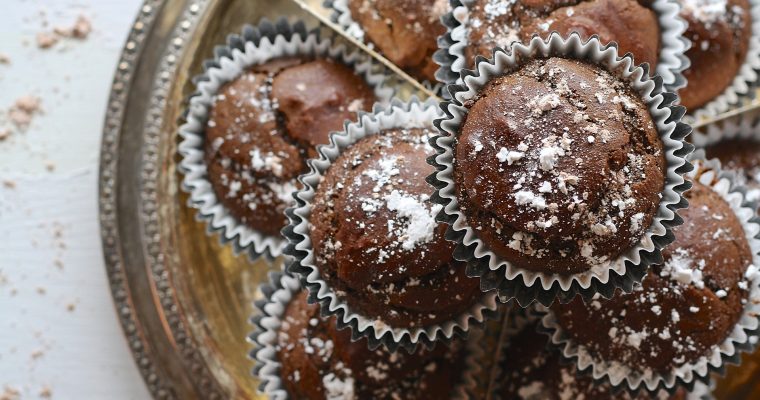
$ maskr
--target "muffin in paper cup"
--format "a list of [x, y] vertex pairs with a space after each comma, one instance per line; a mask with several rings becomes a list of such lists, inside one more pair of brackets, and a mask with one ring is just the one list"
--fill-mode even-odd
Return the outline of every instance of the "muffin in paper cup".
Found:
[[[286, 314], [287, 307], [303, 290], [299, 279], [292, 275], [280, 272], [272, 272], [270, 276], [270, 282], [263, 285], [261, 289], [265, 297], [255, 302], [255, 315], [250, 319], [255, 328], [248, 338], [254, 347], [249, 354], [250, 359], [254, 361], [253, 375], [260, 379], [259, 392], [272, 399], [282, 399], [295, 398], [294, 394], [289, 393], [283, 378], [286, 369], [278, 356], [278, 348], [283, 329], [288, 329]], [[475, 328], [460, 350], [463, 354], [458, 356], [463, 366], [455, 370], [461, 373], [459, 380], [452, 387], [451, 399], [476, 399], [471, 395], [478, 384], [475, 378], [480, 371], [479, 362], [485, 355], [480, 343], [483, 332]], [[341, 351], [335, 347], [341, 345], [319, 339], [314, 344], [314, 351], [321, 355], [324, 351], [328, 358], [332, 355], [331, 351]], [[372, 379], [387, 379], [388, 369], [381, 367], [373, 373], [367, 367], [367, 375]], [[413, 356], [386, 354], [396, 364], [405, 357]], [[318, 328], [320, 323], [325, 323], [327, 316], [320, 321], [313, 319], [308, 322], [311, 327]], [[347, 399], [359, 395], [350, 390], [342, 393]], [[375, 356], [382, 357], [383, 348], [371, 352]], [[359, 345], [363, 342], [352, 342], [351, 345]], [[433, 371], [428, 364], [426, 370]], [[327, 384], [324, 391], [330, 390]], [[442, 342], [437, 346], [446, 346]], [[428, 349], [418, 349], [423, 352]], [[414, 360], [409, 365], [414, 366]], [[309, 341], [315, 341], [314, 337]]]
[[[395, 61], [387, 54], [383, 53], [383, 50], [373, 42], [360, 23], [352, 15], [349, 3], [353, 0], [324, 0], [324, 7], [331, 9], [332, 13], [329, 18], [339, 26], [349, 35], [355, 38], [371, 48], [377, 51], [392, 62]], [[420, 81], [422, 85], [433, 93], [440, 94], [445, 84], [436, 81], [432, 76], [428, 76], [434, 71], [426, 74], [425, 69], [416, 71], [412, 68], [405, 68], [398, 63], [394, 63], [400, 68], [405, 71], [412, 77]], [[435, 15], [443, 16], [449, 8], [442, 8], [441, 5], [448, 7], [448, 0], [437, 0], [426, 5], [426, 9]], [[437, 66], [432, 57], [428, 62], [428, 68]], [[439, 35], [437, 33], [432, 40], [432, 48], [436, 47], [437, 39]], [[427, 39], [415, 36], [408, 39], [414, 41], [419, 41]], [[445, 32], [445, 27], [440, 24], [440, 33]], [[394, 22], [390, 19], [389, 26], [394, 26]], [[423, 26], [417, 29], [426, 29]], [[404, 10], [399, 10], [401, 14]]]
[[309, 160], [310, 172], [300, 177], [304, 189], [296, 193], [296, 207], [286, 210], [291, 222], [282, 233], [291, 241], [284, 253], [294, 258], [287, 271], [301, 276], [310, 293], [310, 300], [320, 303], [323, 314], [336, 315], [339, 328], [350, 327], [355, 338], [366, 337], [372, 349], [382, 345], [394, 352], [400, 347], [410, 352], [420, 344], [430, 347], [437, 341], [449, 341], [456, 335], [461, 336], [497, 312], [496, 292], [481, 293], [478, 280], [467, 278], [465, 265], [454, 260], [451, 254], [453, 246], [442, 237], [446, 227], [435, 221], [436, 205], [428, 200], [432, 188], [424, 181], [430, 167], [419, 153], [430, 154], [434, 151], [428, 144], [433, 119], [441, 115], [436, 101], [421, 102], [413, 98], [408, 104], [394, 100], [389, 108], [376, 107], [373, 113], [362, 115], [358, 122], [347, 124], [343, 132], [333, 134], [330, 145], [319, 147], [320, 158]]
[[[756, 203], [746, 201], [745, 188], [735, 183], [733, 174], [722, 170], [718, 160], [705, 160], [699, 150], [692, 159], [697, 169], [688, 175], [703, 187], [694, 186], [695, 196], [703, 197], [702, 205], [692, 205], [704, 209], [695, 211], [694, 218], [710, 218], [735, 222], [746, 239], [747, 266], [736, 268], [741, 272], [736, 274], [726, 265], [712, 264], [712, 253], [735, 266], [741, 251], [728, 222], [714, 230], [701, 221], [687, 239], [674, 243], [670, 257], [649, 276], [651, 288], [643, 287], [627, 297], [619, 297], [620, 305], [595, 299], [577, 308], [565, 308], [562, 304], [548, 308], [538, 307], [541, 323], [540, 330], [549, 335], [551, 344], [561, 352], [563, 357], [594, 378], [630, 392], [666, 390], [673, 394], [680, 386], [691, 390], [699, 382], [708, 383], [711, 373], [725, 374], [726, 364], [739, 364], [742, 352], [754, 351], [758, 335], [760, 308], [760, 274], [756, 265], [760, 265], [760, 220], [755, 214]], [[612, 318], [621, 307], [625, 310], [613, 324], [603, 345], [591, 338], [592, 334], [568, 332], [580, 329], [583, 319], [593, 319], [600, 336], [608, 325], [591, 308]], [[712, 236], [713, 240], [723, 240], [720, 235], [725, 235], [720, 252], [716, 247], [718, 242], [708, 244], [701, 240], [704, 235]], [[737, 220], [726, 219], [723, 210], [735, 214]], [[706, 206], [714, 198], [726, 204]], [[642, 320], [646, 322], [645, 329], [636, 328]], [[616, 352], [614, 356], [601, 355], [607, 351]], [[732, 323], [730, 313], [735, 313], [736, 321]], [[571, 317], [575, 322], [561, 322]], [[574, 316], [575, 311], [583, 312], [578, 317]], [[705, 249], [698, 249], [704, 242]], [[663, 360], [656, 360], [662, 354]]]
[[[679, 122], [685, 110], [673, 105], [676, 95], [663, 91], [660, 77], [649, 78], [646, 65], [636, 67], [630, 56], [618, 57], [615, 46], [602, 46], [596, 37], [584, 42], [577, 33], [564, 38], [555, 33], [545, 41], [535, 37], [527, 45], [515, 44], [511, 50], [496, 49], [492, 59], [478, 59], [476, 70], [463, 72], [464, 84], [447, 86], [453, 98], [441, 106], [446, 115], [435, 122], [441, 134], [430, 141], [439, 153], [428, 161], [438, 169], [428, 179], [437, 189], [432, 199], [444, 207], [438, 218], [449, 224], [448, 238], [458, 243], [454, 256], [463, 261], [468, 261], [468, 275], [480, 277], [482, 289], [498, 289], [503, 301], [514, 298], [523, 306], [536, 300], [548, 306], [557, 298], [564, 303], [579, 293], [588, 298], [599, 292], [609, 298], [617, 287], [630, 292], [634, 283], [640, 281], [650, 265], [661, 261], [661, 249], [673, 240], [671, 228], [683, 222], [675, 211], [688, 205], [681, 194], [691, 186], [682, 176], [693, 167], [686, 159], [694, 147], [683, 140], [690, 130], [689, 126]], [[651, 223], [646, 223], [646, 216], [642, 213], [620, 220], [620, 226], [631, 232], [630, 238], [621, 239], [612, 226], [609, 231], [595, 225], [575, 231], [592, 239], [572, 240], [576, 245], [574, 264], [568, 262], [564, 268], [568, 271], [552, 272], [548, 263], [555, 260], [544, 256], [552, 247], [537, 251], [531, 247], [535, 236], [510, 222], [505, 235], [514, 230], [511, 240], [496, 236], [488, 230], [500, 235], [506, 224], [492, 218], [490, 228], [480, 224], [476, 230], [469, 221], [460, 200], [455, 177], [458, 169], [470, 175], [461, 180], [471, 186], [481, 185], [486, 188], [483, 192], [495, 198], [493, 185], [503, 185], [504, 197], [496, 200], [510, 206], [511, 202], [520, 207], [509, 213], [500, 213], [515, 220], [535, 217], [536, 221], [546, 221], [550, 211], [556, 210], [544, 198], [544, 193], [577, 203], [577, 195], [570, 196], [568, 188], [572, 186], [571, 176], [560, 177], [562, 182], [546, 182], [530, 196], [522, 194], [526, 191], [524, 177], [514, 186], [508, 186], [511, 172], [500, 172], [496, 181], [484, 176], [479, 184], [477, 180], [486, 172], [484, 163], [497, 163], [489, 157], [499, 149], [492, 143], [460, 143], [460, 136], [467, 123], [470, 112], [470, 104], [477, 105], [476, 99], [487, 99], [484, 109], [492, 111], [491, 98], [500, 101], [498, 88], [490, 89], [489, 82], [518, 75], [515, 71], [540, 63], [547, 64], [551, 62], [593, 69], [598, 76], [606, 75], [611, 80], [605, 85], [598, 84], [600, 88], [617, 85], [631, 104], [638, 102], [633, 96], [640, 96], [641, 106], [636, 109], [644, 120], [651, 119], [639, 128], [649, 129], [652, 143], [656, 134], [662, 147], [648, 159], [661, 164], [661, 170], [655, 172], [659, 180], [662, 171], [662, 188], [658, 194], [649, 193]], [[604, 258], [596, 257], [593, 252], [596, 247], [585, 244], [595, 237], [591, 233], [609, 240], [627, 240], [633, 243], [635, 237], [640, 237], [637, 243], [626, 247], [618, 242], [619, 256]], [[499, 171], [503, 171], [514, 163], [519, 167], [527, 162], [533, 163], [533, 159], [521, 161], [530, 149], [521, 142], [512, 151], [504, 147], [495, 155], [498, 160]], [[536, 156], [535, 172], [525, 171], [532, 180], [539, 168], [554, 174], [554, 163], [560, 163], [555, 155], [564, 154], [558, 145], [548, 148], [542, 139], [541, 154]], [[483, 132], [495, 126], [513, 133], [482, 139], [491, 142], [495, 140], [518, 140], [521, 136], [517, 132], [519, 125], [503, 126], [487, 121]], [[521, 96], [533, 96], [537, 89], [515, 96], [519, 84], [511, 81], [503, 87], [512, 86], [511, 100], [521, 108], [524, 103], [530, 108], [533, 101]], [[455, 153], [459, 144], [463, 149], [474, 148], [468, 155], [479, 159], [470, 160], [455, 168]], [[551, 111], [564, 103], [546, 97], [535, 111], [543, 117], [546, 107]], [[577, 133], [569, 131], [566, 124], [561, 136], [551, 134], [565, 146], [565, 132], [584, 138], [575, 142], [585, 146], [586, 138], [581, 135], [587, 129], [579, 127]], [[603, 134], [601, 140], [589, 135], [588, 142], [590, 147], [605, 150], [609, 136]], [[540, 227], [537, 222], [531, 226], [543, 229], [565, 229], [552, 218], [553, 225], [546, 223]], [[518, 266], [504, 258], [503, 254], [517, 255], [522, 265]], [[479, 97], [479, 91], [489, 89], [492, 97]], [[608, 196], [608, 190], [601, 188], [594, 189], [601, 196]], [[643, 172], [636, 179], [647, 179], [654, 175]], [[559, 118], [569, 114], [556, 111], [552, 118]], [[589, 177], [596, 173], [592, 167], [585, 167]], [[494, 235], [489, 245], [484, 239], [485, 234]], [[555, 251], [561, 259], [567, 257], [566, 252]], [[501, 255], [494, 251], [493, 245], [501, 246]], [[505, 118], [514, 113], [514, 108], [504, 112]], [[621, 102], [622, 98], [616, 95], [611, 103]], [[473, 191], [477, 196], [482, 193], [468, 187], [467, 194]], [[580, 220], [573, 215], [563, 220]], [[492, 208], [481, 213], [497, 213]], [[572, 211], [572, 205], [559, 209]], [[627, 196], [623, 200], [627, 205], [631, 197]], [[474, 181], [468, 177], [478, 172]], [[582, 114], [578, 121], [584, 122], [585, 118]], [[582, 86], [576, 90], [591, 90]], [[567, 79], [562, 79], [563, 85], [567, 86]], [[551, 157], [544, 157], [544, 149]], [[576, 166], [582, 165], [575, 157]], [[548, 186], [549, 191], [544, 191], [543, 186]], [[513, 106], [502, 105], [500, 109]], [[583, 183], [582, 178], [574, 181]], [[653, 164], [643, 161], [643, 165]], [[629, 185], [620, 181], [620, 185]], [[544, 261], [536, 262], [543, 257]], [[476, 136], [470, 135], [469, 140]]]
[[[690, 42], [682, 36], [687, 27], [686, 22], [678, 16], [681, 8], [677, 0], [654, 0], [649, 7], [656, 14], [660, 29], [660, 43], [658, 63], [653, 73], [660, 76], [667, 91], [675, 92], [687, 84], [682, 72], [690, 65], [685, 53], [690, 48]], [[460, 74], [471, 67], [467, 59], [465, 50], [468, 46], [468, 24], [470, 9], [476, 0], [450, 0], [452, 10], [442, 18], [447, 28], [447, 33], [439, 39], [439, 49], [434, 55], [434, 59], [442, 67], [435, 73], [439, 81], [449, 84], [462, 82]], [[542, 35], [549, 34], [548, 28], [553, 20], [549, 19]], [[509, 49], [511, 43], [500, 43], [499, 46]], [[567, 12], [568, 17], [572, 17], [572, 6]], [[642, 60], [635, 59], [634, 62], [641, 64]], [[481, 54], [482, 57], [489, 57], [491, 54]], [[475, 63], [477, 59], [469, 61]]]
[[520, 398], [540, 399], [545, 398], [579, 399], [584, 398], [598, 399], [613, 398], [624, 400], [641, 399], [712, 399], [710, 386], [699, 382], [692, 391], [680, 390], [675, 397], [665, 390], [660, 390], [653, 396], [647, 393], [641, 393], [637, 396], [632, 396], [625, 392], [614, 390], [607, 382], [593, 380], [588, 374], [579, 373], [575, 367], [562, 358], [557, 349], [548, 346], [548, 337], [538, 331], [540, 324], [540, 314], [531, 307], [526, 309], [514, 307], [511, 311], [508, 322], [503, 329], [499, 361], [492, 398], [496, 400]]
[[[349, 48], [346, 44], [336, 40], [334, 33], [327, 33], [317, 29], [309, 30], [302, 21], [291, 23], [284, 19], [273, 23], [265, 19], [256, 26], [246, 26], [240, 35], [230, 35], [225, 46], [215, 47], [215, 58], [204, 62], [205, 72], [194, 79], [196, 92], [190, 97], [185, 122], [179, 129], [180, 142], [177, 150], [181, 156], [180, 169], [183, 173], [182, 188], [190, 194], [189, 205], [197, 209], [197, 218], [206, 222], [209, 232], [218, 232], [223, 243], [231, 242], [236, 252], [246, 252], [252, 260], [264, 254], [270, 259], [281, 255], [286, 241], [276, 230], [268, 233], [252, 228], [236, 217], [218, 197], [209, 174], [212, 167], [206, 160], [206, 135], [213, 105], [227, 82], [243, 82], [237, 78], [247, 74], [249, 69], [268, 64], [272, 60], [298, 57], [327, 59], [346, 66], [367, 83], [368, 90], [374, 94], [374, 100], [386, 104], [394, 94], [394, 90], [386, 85], [389, 76], [386, 69], [358, 50]], [[250, 185], [252, 190], [260, 190], [284, 203], [292, 202], [292, 192], [297, 189], [295, 175], [292, 180], [278, 178], [277, 172], [272, 174], [271, 179], [255, 180]], [[240, 174], [254, 174], [253, 168], [288, 170], [287, 163], [291, 158], [266, 153], [262, 150], [255, 159], [260, 161], [261, 166], [252, 165], [243, 169]], [[248, 193], [240, 181], [229, 182], [230, 194], [234, 184], [236, 189], [253, 197], [254, 203], [247, 203], [251, 209], [255, 209], [258, 194], [253, 191]], [[259, 118], [261, 126], [267, 123], [277, 124], [277, 116], [266, 120], [263, 113]], [[280, 109], [273, 105], [268, 112], [276, 116]], [[297, 147], [284, 138], [284, 146]], [[279, 213], [272, 211], [273, 218], [278, 218]], [[252, 84], [256, 80], [250, 79], [245, 84]], [[258, 104], [272, 104], [261, 100]], [[264, 185], [271, 189], [264, 192]], [[283, 225], [285, 220], [283, 207]]]
[[[747, 53], [736, 75], [722, 93], [697, 109], [689, 110], [685, 120], [690, 122], [702, 120], [716, 116], [740, 105], [743, 101], [755, 97], [754, 91], [758, 86], [758, 73], [760, 73], [760, 1], [754, 0], [749, 0], [749, 15], [751, 23]], [[721, 15], [726, 15], [725, 9], [720, 12], [706, 12], [697, 10], [697, 19], [706, 19], [709, 26], [710, 14]], [[693, 48], [702, 44], [700, 43], [692, 43]], [[710, 27], [706, 30], [711, 33], [714, 28]], [[708, 3], [707, 7], [712, 6]]]

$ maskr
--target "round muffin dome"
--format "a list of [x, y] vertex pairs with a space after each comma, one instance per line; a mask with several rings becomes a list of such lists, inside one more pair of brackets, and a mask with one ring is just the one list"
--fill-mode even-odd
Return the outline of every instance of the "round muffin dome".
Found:
[[327, 143], [328, 133], [342, 128], [343, 121], [352, 117], [357, 111], [370, 109], [375, 100], [373, 91], [362, 78], [345, 65], [326, 59], [284, 58], [253, 67], [222, 87], [214, 97], [206, 128], [205, 157], [210, 182], [218, 199], [242, 223], [267, 235], [277, 236], [287, 221], [283, 212], [296, 188], [296, 177], [306, 170], [306, 159], [314, 155], [316, 145]]
[[450, 347], [439, 345], [432, 350], [421, 348], [412, 354], [401, 352], [392, 354], [381, 349], [369, 350], [366, 338], [352, 343], [350, 330], [337, 330], [334, 316], [324, 320], [320, 315], [318, 304], [307, 304], [307, 292], [302, 290], [287, 304], [277, 339], [277, 358], [281, 365], [279, 372], [284, 387], [292, 399], [324, 400], [329, 399], [367, 399], [372, 398], [397, 399], [441, 399], [450, 398], [460, 378], [465, 355], [465, 347], [461, 341], [453, 341]]
[[744, 275], [754, 259], [740, 221], [722, 197], [711, 189], [695, 181], [693, 188], [685, 194], [690, 206], [681, 213], [685, 223], [674, 229], [675, 242], [663, 250], [664, 264], [652, 268], [641, 284], [631, 294], [618, 294], [608, 301], [598, 298], [586, 304], [579, 297], [566, 305], [554, 304], [552, 311], [563, 331], [593, 359], [619, 363], [636, 371], [648, 371], [665, 374], [683, 365], [695, 362], [708, 355], [713, 347], [721, 344], [729, 335], [741, 316], [749, 294], [749, 284]]
[[664, 184], [665, 164], [662, 143], [647, 108], [639, 97], [625, 84], [598, 67], [573, 60], [551, 58], [531, 61], [518, 70], [493, 80], [484, 87], [477, 98], [465, 105], [470, 108], [455, 147], [454, 176], [460, 207], [479, 236], [498, 256], [519, 267], [554, 274], [574, 274], [607, 264], [640, 240], [656, 214]]
[[681, 17], [687, 21], [688, 28], [684, 36], [692, 42], [692, 46], [686, 53], [691, 65], [684, 72], [688, 85], [679, 92], [682, 104], [689, 110], [696, 110], [721, 94], [733, 81], [745, 60], [748, 51], [752, 25], [749, 0], [679, 0], [682, 6]]
[[310, 219], [315, 261], [322, 277], [332, 286], [338, 297], [359, 313], [369, 318], [380, 320], [393, 327], [415, 327], [426, 326], [450, 319], [466, 310], [481, 296], [478, 280], [465, 276], [465, 264], [453, 260], [453, 244], [444, 238], [445, 226], [434, 221], [441, 207], [429, 201], [432, 189], [424, 179], [434, 170], [425, 159], [434, 152], [427, 142], [433, 131], [423, 128], [393, 129], [363, 138], [342, 152], [327, 170], [315, 193]]
[[554, 30], [565, 36], [577, 31], [584, 40], [597, 34], [603, 43], [618, 42], [620, 54], [632, 53], [637, 64], [646, 62], [654, 69], [658, 62], [660, 46], [660, 29], [656, 14], [648, 6], [649, 2], [632, 0], [591, 0], [585, 1], [549, 0], [522, 0], [508, 1], [474, 0], [468, 6], [469, 12], [466, 24], [468, 45], [465, 51], [470, 66], [474, 65], [474, 58], [478, 55], [490, 57], [494, 47], [505, 47], [516, 41], [528, 42], [534, 35], [547, 35]]
[[448, 0], [347, 0], [351, 16], [361, 27], [366, 38], [377, 46], [384, 56], [403, 69], [419, 79], [435, 82], [435, 72], [438, 68], [432, 57], [437, 48], [437, 38], [445, 32], [445, 28], [439, 19], [449, 10]]

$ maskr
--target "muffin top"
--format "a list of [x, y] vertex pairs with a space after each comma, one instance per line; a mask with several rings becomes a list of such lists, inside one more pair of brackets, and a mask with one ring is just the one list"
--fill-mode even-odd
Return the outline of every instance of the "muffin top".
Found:
[[694, 181], [694, 188], [685, 193], [690, 205], [682, 214], [685, 223], [674, 228], [675, 242], [663, 251], [664, 264], [652, 268], [641, 284], [630, 294], [617, 294], [610, 301], [598, 298], [586, 304], [579, 298], [566, 305], [555, 304], [552, 308], [559, 324], [571, 338], [595, 359], [619, 362], [634, 370], [664, 373], [709, 355], [713, 348], [722, 343], [733, 329], [740, 317], [749, 293], [750, 283], [745, 276], [754, 260], [742, 226], [730, 206], [710, 188]]
[[461, 368], [466, 347], [460, 342], [452, 342], [451, 348], [440, 344], [432, 350], [420, 349], [412, 355], [401, 352], [392, 354], [382, 349], [370, 350], [365, 338], [352, 343], [350, 329], [338, 330], [334, 318], [322, 319], [317, 304], [307, 304], [307, 291], [300, 291], [287, 305], [277, 339], [277, 357], [282, 366], [279, 371], [284, 386], [291, 398], [312, 400], [381, 398], [394, 399], [439, 399], [450, 398], [455, 386], [460, 380]]
[[437, 49], [437, 38], [445, 32], [445, 28], [439, 19], [450, 9], [447, 0], [349, 0], [348, 5], [352, 17], [362, 28], [365, 35], [389, 60], [419, 79], [435, 82], [435, 72], [439, 67], [432, 59], [433, 54]]
[[554, 274], [572, 274], [607, 265], [624, 251], [637, 244], [656, 214], [664, 182], [665, 162], [661, 140], [645, 104], [626, 84], [598, 67], [573, 60], [551, 58], [531, 61], [514, 72], [492, 80], [481, 91], [480, 96], [464, 105], [470, 109], [455, 145], [454, 178], [460, 207], [479, 236], [496, 254], [518, 267]]
[[684, 72], [688, 85], [679, 92], [682, 104], [691, 111], [701, 107], [722, 93], [733, 81], [745, 60], [751, 35], [751, 20], [749, 0], [679, 0], [682, 6], [681, 17], [687, 21], [688, 28], [684, 35], [693, 44], [686, 54], [692, 64]]
[[311, 214], [311, 236], [317, 265], [322, 275], [343, 297], [370, 317], [379, 318], [395, 326], [427, 325], [457, 314], [470, 305], [478, 292], [478, 279], [466, 278], [464, 264], [454, 261], [452, 254], [454, 245], [443, 237], [446, 226], [435, 221], [435, 217], [442, 207], [429, 201], [433, 190], [424, 179], [434, 171], [425, 159], [434, 153], [427, 140], [434, 134], [430, 128], [390, 129], [364, 138], [343, 151], [326, 172], [316, 191]]
[[468, 5], [469, 11], [465, 24], [468, 45], [465, 51], [469, 67], [474, 66], [474, 57], [478, 55], [490, 57], [494, 46], [506, 47], [516, 41], [528, 42], [534, 35], [547, 36], [554, 30], [565, 36], [573, 32], [579, 33], [584, 40], [593, 35], [598, 35], [602, 43], [618, 42], [620, 54], [632, 53], [637, 64], [647, 62], [654, 70], [659, 59], [660, 31], [657, 16], [648, 6], [648, 1], [623, 0], [474, 0]]
[[[531, 321], [520, 321], [525, 325], [507, 339], [501, 354], [499, 385], [497, 392], [499, 400], [523, 399], [528, 400], [558, 400], [581, 399], [585, 400], [642, 399], [650, 399], [654, 397], [644, 392], [632, 397], [628, 392], [623, 391], [616, 393], [608, 383], [596, 383], [589, 375], [579, 375], [574, 366], [561, 362], [561, 356], [558, 352], [547, 350], [548, 340], [547, 336], [537, 333], [538, 319]], [[674, 400], [687, 398], [681, 389], [673, 397], [663, 390], [653, 398]]]
[[375, 99], [372, 88], [348, 66], [326, 59], [283, 58], [250, 68], [234, 80], [224, 85], [214, 97], [206, 127], [205, 156], [210, 181], [217, 196], [234, 217], [244, 224], [267, 235], [276, 236], [285, 224], [284, 210], [296, 188], [296, 177], [307, 169], [305, 160], [315, 155], [315, 145], [328, 142], [328, 133], [342, 128], [343, 121], [352, 117], [356, 111], [370, 109]]
[[737, 183], [747, 186], [747, 200], [754, 201], [760, 200], [760, 141], [749, 139], [731, 139], [721, 141], [715, 144], [705, 147], [705, 151], [707, 158], [718, 158], [724, 167], [737, 172]]

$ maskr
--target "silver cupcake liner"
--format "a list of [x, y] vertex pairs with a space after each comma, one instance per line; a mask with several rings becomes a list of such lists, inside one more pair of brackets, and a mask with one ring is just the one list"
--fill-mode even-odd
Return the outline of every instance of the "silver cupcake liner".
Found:
[[756, 0], [749, 0], [750, 5], [751, 33], [748, 50], [745, 59], [736, 76], [732, 82], [720, 95], [697, 110], [689, 110], [689, 115], [685, 117], [689, 123], [716, 116], [728, 111], [732, 108], [737, 106], [746, 99], [755, 97], [753, 89], [757, 88], [760, 69], [760, 1]]
[[[682, 223], [676, 211], [688, 205], [682, 193], [692, 186], [682, 176], [693, 168], [686, 158], [693, 150], [693, 146], [683, 140], [692, 129], [679, 121], [686, 110], [682, 107], [673, 105], [677, 95], [663, 91], [661, 77], [649, 78], [647, 65], [635, 66], [631, 56], [618, 57], [616, 47], [609, 45], [603, 46], [595, 36], [584, 42], [577, 33], [566, 38], [554, 33], [545, 41], [535, 36], [527, 45], [516, 43], [510, 52], [497, 48], [492, 59], [478, 58], [475, 70], [463, 70], [464, 84], [447, 86], [453, 98], [441, 105], [446, 115], [435, 122], [442, 135], [430, 139], [438, 154], [428, 160], [438, 170], [427, 179], [437, 190], [431, 199], [444, 207], [438, 218], [449, 224], [446, 238], [458, 242], [455, 257], [468, 263], [468, 275], [481, 278], [481, 286], [484, 290], [498, 289], [503, 302], [513, 297], [523, 306], [535, 301], [549, 306], [556, 298], [565, 303], [577, 294], [589, 298], [598, 293], [609, 298], [617, 288], [630, 293], [635, 282], [640, 282], [650, 265], [661, 262], [661, 249], [674, 240], [671, 228]], [[504, 260], [489, 249], [467, 222], [464, 214], [459, 208], [453, 176], [453, 152], [458, 133], [468, 110], [463, 104], [476, 96], [478, 91], [490, 80], [514, 69], [529, 60], [554, 56], [583, 60], [598, 65], [629, 84], [647, 105], [663, 143], [667, 170], [660, 204], [652, 223], [638, 244], [622, 254], [603, 270], [594, 269], [573, 275], [553, 275], [520, 268]]]
[[[278, 332], [281, 326], [282, 318], [289, 303], [302, 289], [299, 279], [287, 273], [279, 272], [271, 272], [269, 283], [263, 284], [261, 288], [264, 298], [255, 302], [255, 312], [250, 321], [255, 330], [249, 335], [248, 340], [254, 347], [249, 353], [249, 358], [256, 363], [251, 373], [261, 381], [257, 391], [274, 400], [284, 400], [290, 398], [282, 383], [280, 374], [281, 364], [277, 357], [276, 347], [278, 339]], [[482, 331], [474, 329], [465, 346], [465, 356], [461, 381], [454, 389], [453, 399], [459, 400], [476, 399], [473, 394], [478, 384], [476, 377], [480, 370], [480, 360], [486, 355], [481, 345]]]
[[441, 115], [437, 103], [431, 100], [423, 103], [414, 98], [406, 104], [395, 99], [387, 109], [377, 105], [372, 114], [362, 114], [358, 122], [347, 123], [343, 132], [331, 134], [331, 145], [318, 147], [319, 158], [308, 161], [310, 171], [299, 178], [305, 188], [295, 194], [296, 206], [286, 211], [291, 223], [282, 232], [291, 241], [285, 250], [285, 254], [292, 256], [293, 260], [288, 268], [289, 272], [299, 275], [310, 292], [309, 300], [320, 303], [323, 315], [336, 315], [339, 328], [350, 327], [355, 338], [366, 337], [373, 349], [381, 345], [394, 352], [400, 347], [411, 353], [420, 343], [430, 348], [437, 340], [450, 341], [455, 335], [464, 336], [472, 327], [495, 315], [497, 307], [496, 292], [486, 293], [470, 309], [447, 322], [416, 328], [394, 328], [383, 322], [359, 314], [339, 298], [331, 286], [321, 277], [320, 272], [314, 261], [313, 249], [310, 239], [310, 222], [311, 202], [324, 173], [344, 149], [364, 137], [395, 127], [425, 126], [432, 127], [432, 121]]
[[[324, 0], [323, 6], [333, 11], [330, 16], [330, 20], [339, 26], [349, 35], [363, 43], [371, 49], [378, 50], [372, 42], [365, 37], [364, 29], [352, 18], [350, 10], [348, 6], [348, 0]], [[441, 94], [446, 83], [424, 80], [419, 82], [427, 89], [434, 93]]]
[[[675, 92], [686, 85], [686, 80], [683, 75], [683, 71], [690, 65], [689, 60], [685, 54], [691, 45], [690, 41], [683, 36], [688, 24], [679, 15], [682, 5], [676, 0], [654, 0], [651, 5], [651, 9], [657, 14], [661, 32], [661, 44], [659, 61], [654, 73], [662, 78], [666, 91]], [[473, 4], [473, 0], [450, 0], [451, 11], [441, 19], [447, 28], [447, 33], [439, 38], [439, 49], [434, 55], [434, 60], [440, 65], [440, 69], [436, 72], [436, 77], [439, 81], [449, 84], [456, 83], [461, 84], [463, 77], [462, 73], [467, 70], [468, 66], [464, 50], [467, 46], [467, 29], [465, 25], [469, 11], [469, 6]], [[503, 43], [501, 47], [512, 47]]]
[[728, 203], [741, 222], [753, 255], [753, 262], [745, 276], [751, 281], [751, 289], [741, 317], [730, 334], [721, 344], [713, 346], [708, 354], [695, 362], [683, 365], [666, 374], [643, 374], [633, 366], [624, 365], [619, 362], [597, 359], [582, 346], [572, 340], [562, 329], [551, 310], [543, 307], [536, 307], [541, 317], [541, 331], [549, 336], [553, 346], [561, 351], [564, 358], [575, 364], [578, 370], [589, 374], [596, 380], [607, 382], [615, 387], [634, 393], [642, 390], [654, 393], [659, 390], [666, 390], [672, 394], [681, 386], [692, 392], [698, 383], [709, 385], [710, 375], [714, 373], [723, 375], [728, 364], [740, 364], [742, 352], [754, 352], [760, 330], [760, 275], [756, 266], [760, 266], [760, 219], [756, 214], [757, 202], [746, 201], [746, 188], [736, 184], [734, 174], [728, 171], [723, 171], [718, 160], [705, 160], [703, 151], [697, 151], [690, 159], [697, 168], [688, 175], [694, 179], [700, 171], [699, 182], [710, 187]]
[[316, 29], [308, 29], [305, 23], [300, 21], [292, 23], [283, 18], [274, 23], [264, 19], [256, 26], [245, 26], [240, 35], [230, 35], [225, 45], [217, 46], [214, 51], [215, 57], [204, 62], [204, 73], [194, 79], [196, 91], [189, 99], [185, 122], [179, 129], [181, 140], [178, 149], [181, 159], [179, 166], [183, 174], [182, 189], [190, 194], [189, 205], [197, 209], [197, 218], [206, 223], [210, 233], [218, 233], [222, 243], [231, 243], [236, 253], [245, 252], [253, 260], [264, 254], [271, 259], [281, 255], [286, 242], [283, 237], [266, 235], [243, 224], [230, 214], [229, 210], [219, 201], [208, 178], [204, 155], [205, 129], [213, 97], [224, 84], [233, 80], [248, 68], [281, 57], [299, 55], [321, 56], [337, 60], [350, 66], [372, 86], [379, 101], [386, 104], [394, 94], [394, 90], [386, 86], [388, 72], [368, 56], [335, 40], [335, 35]]

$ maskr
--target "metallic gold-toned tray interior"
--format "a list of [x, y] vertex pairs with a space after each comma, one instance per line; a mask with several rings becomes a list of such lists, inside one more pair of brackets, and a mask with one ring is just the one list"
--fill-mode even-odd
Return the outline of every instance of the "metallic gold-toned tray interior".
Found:
[[[240, 32], [244, 24], [255, 24], [262, 18], [276, 19], [283, 16], [302, 19], [314, 27], [322, 23], [329, 29], [339, 29], [329, 21], [330, 11], [322, 7], [322, 0], [147, 0], [138, 17], [117, 70], [106, 120], [101, 161], [100, 199], [104, 249], [111, 286], [121, 321], [138, 366], [155, 398], [204, 399], [226, 398], [263, 399], [257, 392], [259, 383], [252, 375], [253, 362], [246, 356], [251, 345], [245, 340], [253, 328], [249, 321], [260, 283], [266, 282], [268, 272], [280, 268], [282, 257], [272, 261], [262, 257], [252, 263], [245, 254], [235, 255], [231, 246], [220, 243], [217, 235], [207, 233], [206, 224], [196, 220], [196, 210], [188, 206], [188, 195], [180, 189], [181, 174], [178, 170], [177, 136], [187, 99], [195, 90], [192, 78], [203, 71], [203, 62], [213, 56], [215, 46], [225, 43], [228, 35]], [[716, 398], [760, 398], [760, 353], [745, 356], [742, 366], [728, 368], [727, 376], [717, 380]], [[394, 66], [389, 65], [398, 75], [398, 96], [405, 99], [413, 95], [424, 99], [433, 93]], [[744, 107], [698, 122], [699, 127], [738, 114], [755, 112], [760, 102], [747, 100]], [[378, 55], [352, 39], [345, 38], [346, 42]]]

